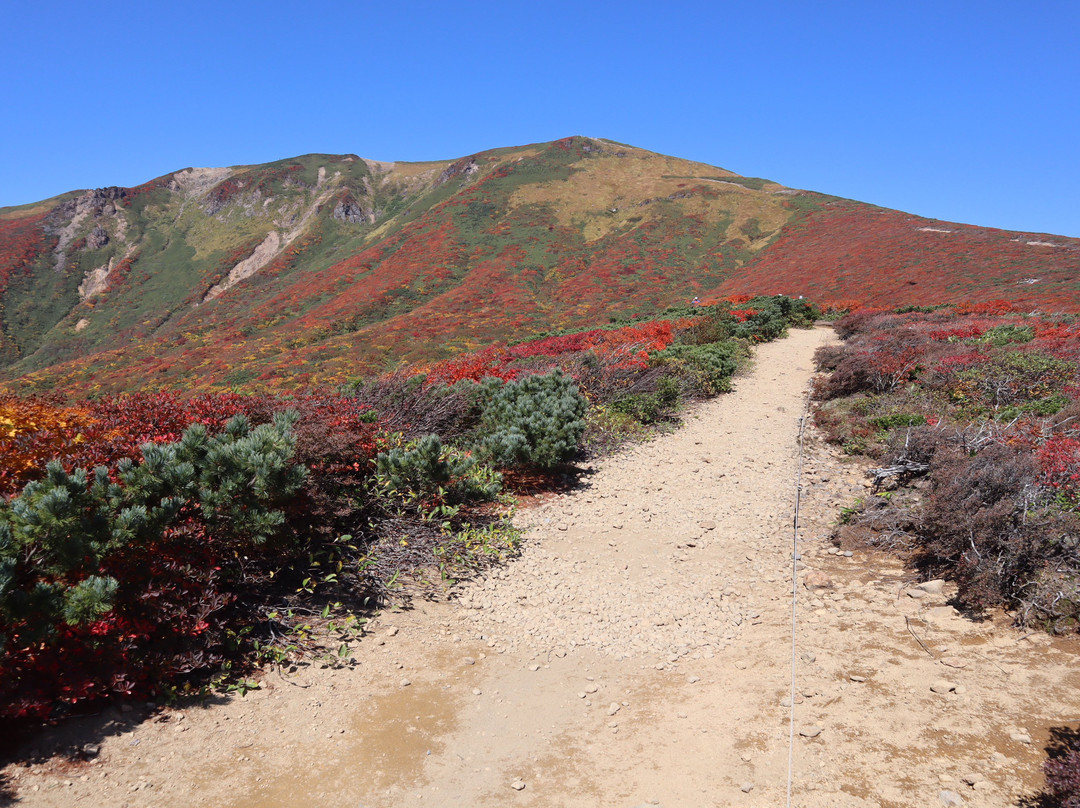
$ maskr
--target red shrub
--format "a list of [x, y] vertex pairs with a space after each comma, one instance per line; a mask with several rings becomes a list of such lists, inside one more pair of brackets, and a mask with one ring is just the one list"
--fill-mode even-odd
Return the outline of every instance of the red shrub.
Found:
[[1041, 483], [1059, 492], [1075, 503], [1080, 505], [1080, 439], [1057, 435], [1047, 440], [1038, 450], [1037, 458], [1042, 476]]

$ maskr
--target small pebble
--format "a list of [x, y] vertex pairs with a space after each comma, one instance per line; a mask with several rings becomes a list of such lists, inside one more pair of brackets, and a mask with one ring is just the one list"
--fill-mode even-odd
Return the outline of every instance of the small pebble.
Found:
[[742, 784], [741, 789], [742, 793], [748, 793], [753, 790], [755, 784], [747, 782]]
[[511, 783], [511, 788], [517, 791], [521, 791], [526, 788], [526, 784], [519, 779]]

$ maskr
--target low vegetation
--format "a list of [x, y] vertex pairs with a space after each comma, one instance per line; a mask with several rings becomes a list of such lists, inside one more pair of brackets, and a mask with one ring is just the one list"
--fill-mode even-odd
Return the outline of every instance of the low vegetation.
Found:
[[1011, 608], [1018, 623], [1066, 633], [1080, 629], [1080, 562], [1076, 547], [1080, 513], [1080, 325], [1072, 318], [944, 309], [895, 313], [868, 310], [846, 316], [835, 324], [845, 344], [819, 352], [819, 367], [832, 371], [815, 385], [816, 421], [831, 441], [879, 463], [876, 492], [847, 517], [840, 537], [904, 550], [928, 574], [942, 574], [957, 580], [959, 603], [974, 614], [993, 606]]
[[[345, 391], [282, 395], [225, 393], [185, 397], [172, 393], [133, 394], [74, 403], [7, 395], [0, 398], [0, 714], [6, 719], [52, 719], [110, 697], [169, 697], [211, 686], [247, 687], [246, 666], [291, 661], [314, 651], [347, 662], [350, 642], [362, 628], [364, 610], [440, 578], [454, 578], [514, 552], [518, 540], [504, 486], [523, 476], [553, 480], [574, 471], [565, 464], [641, 436], [676, 417], [680, 405], [725, 390], [751, 343], [780, 336], [789, 325], [808, 325], [816, 313], [807, 302], [776, 297], [667, 311], [658, 319], [494, 347], [433, 366], [426, 372], [360, 380]], [[323, 624], [321, 652], [311, 627]]]

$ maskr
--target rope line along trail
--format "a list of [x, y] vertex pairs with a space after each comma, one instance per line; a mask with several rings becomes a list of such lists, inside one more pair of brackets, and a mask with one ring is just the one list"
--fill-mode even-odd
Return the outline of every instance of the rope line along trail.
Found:
[[791, 669], [789, 703], [789, 739], [786, 806], [791, 808], [792, 802], [795, 705], [797, 602], [798, 543], [799, 523], [803, 470], [805, 455], [805, 428], [808, 415], [810, 398], [808, 389], [805, 400], [803, 412], [799, 420], [799, 453], [794, 506], [792, 545], [792, 583], [791, 606]]

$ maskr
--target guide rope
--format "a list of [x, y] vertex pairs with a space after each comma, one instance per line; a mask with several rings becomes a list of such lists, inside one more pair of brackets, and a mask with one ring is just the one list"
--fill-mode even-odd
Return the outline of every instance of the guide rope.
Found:
[[793, 767], [793, 756], [795, 733], [795, 698], [796, 656], [797, 596], [798, 544], [799, 524], [803, 469], [805, 453], [805, 427], [809, 412], [809, 392], [807, 392], [802, 415], [799, 421], [799, 455], [794, 508], [792, 546], [791, 646], [791, 669], [789, 703], [789, 744], [786, 806], [791, 808], [792, 802]]

